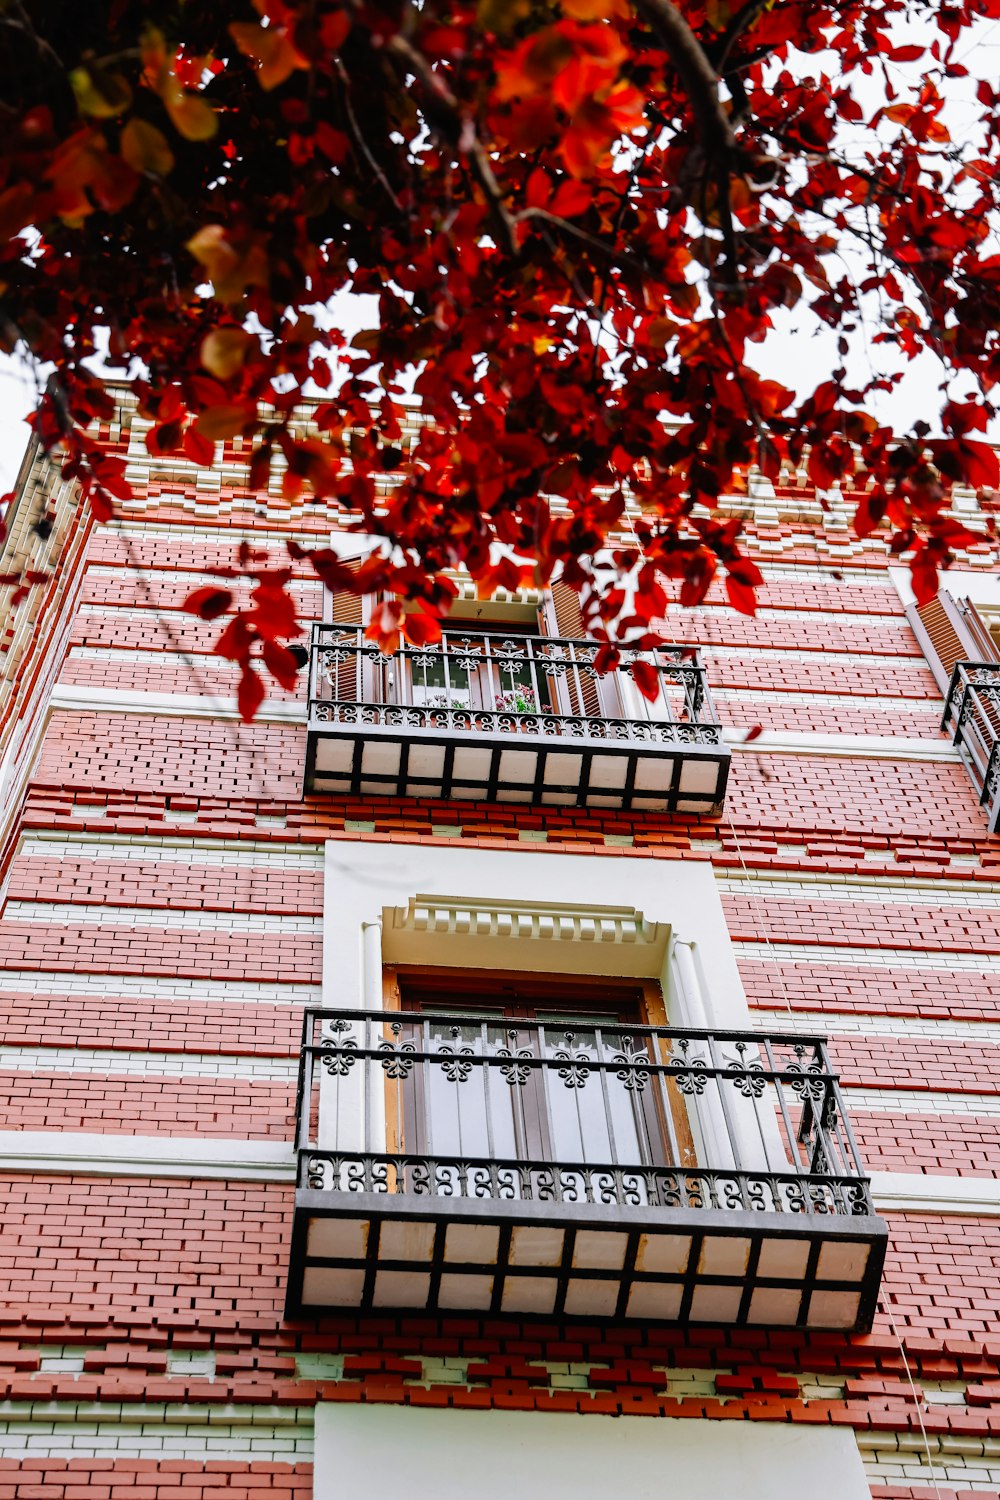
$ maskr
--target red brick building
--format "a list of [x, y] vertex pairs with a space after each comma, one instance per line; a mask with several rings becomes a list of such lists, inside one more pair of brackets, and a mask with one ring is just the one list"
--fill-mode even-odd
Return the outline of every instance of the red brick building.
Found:
[[1000, 1491], [1000, 1110], [996, 1101], [1000, 901], [992, 616], [1000, 597], [996, 552], [965, 557], [939, 603], [919, 613], [879, 542], [852, 539], [848, 499], [755, 482], [737, 501], [768, 579], [755, 620], [710, 602], [668, 619], [679, 649], [652, 657], [663, 695], [649, 711], [626, 677], [595, 679], [564, 595], [460, 601], [445, 650], [384, 657], [365, 646], [358, 602], [338, 599], [335, 623], [306, 571], [296, 593], [316, 638], [300, 695], [275, 692], [251, 728], [237, 722], [229, 666], [209, 652], [215, 632], [179, 607], [244, 534], [260, 545], [329, 535], [315, 509], [245, 492], [242, 454], [229, 445], [214, 471], [147, 456], [127, 399], [108, 440], [126, 445], [139, 498], [114, 527], [94, 529], [41, 456], [28, 454], [11, 514], [3, 566], [42, 573], [6, 626], [7, 683], [0, 722], [3, 912], [0, 930], [2, 1269], [0, 1496], [205, 1500], [419, 1490], [441, 1494], [711, 1494], [734, 1480], [751, 1500], [807, 1487], [815, 1497], [971, 1497]]

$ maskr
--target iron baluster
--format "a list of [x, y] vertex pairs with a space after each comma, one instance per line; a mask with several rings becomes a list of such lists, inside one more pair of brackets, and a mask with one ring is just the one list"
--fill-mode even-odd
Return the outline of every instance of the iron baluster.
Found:
[[487, 1155], [491, 1160], [495, 1155], [491, 1084], [490, 1080], [491, 1068], [491, 1060], [488, 1031], [488, 1023], [484, 1020], [481, 1024], [481, 1032], [480, 1039], [483, 1057], [482, 1075], [487, 1145]]
[[802, 1163], [797, 1148], [798, 1132], [789, 1113], [784, 1082], [780, 1077], [774, 1054], [771, 1039], [765, 1038], [764, 1043], [768, 1059], [769, 1068], [774, 1078], [774, 1086], [777, 1096], [785, 1133], [786, 1152], [789, 1163], [793, 1165], [796, 1171], [802, 1173]]
[[[604, 1065], [607, 1061], [604, 1049], [602, 1032], [600, 1028], [594, 1028], [595, 1050], [599, 1065], [599, 1070], [610, 1151], [610, 1162], [617, 1167], [619, 1161], [615, 1137], [612, 1107], [608, 1089], [608, 1076], [607, 1069]], [[579, 1095], [581, 1091], [577, 1090], [577, 1108], [579, 1117], [580, 1105]], [[582, 1120], [581, 1122], [581, 1141], [582, 1139]]]

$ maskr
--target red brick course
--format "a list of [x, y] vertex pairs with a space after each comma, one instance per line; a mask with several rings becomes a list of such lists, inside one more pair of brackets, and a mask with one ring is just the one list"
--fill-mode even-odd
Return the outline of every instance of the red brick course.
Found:
[[294, 1083], [222, 1078], [181, 1079], [155, 1075], [142, 1078], [58, 1071], [17, 1072], [0, 1069], [0, 1129], [75, 1131], [136, 1135], [166, 1135], [176, 1137], [290, 1140], [294, 1133]]
[[167, 975], [197, 979], [215, 975], [231, 980], [255, 980], [277, 983], [318, 981], [321, 971], [320, 936], [291, 932], [279, 935], [115, 927], [96, 924], [53, 924], [7, 921], [0, 936], [0, 968], [78, 973]]
[[18, 1461], [0, 1458], [0, 1500], [264, 1500], [311, 1500], [313, 1483], [311, 1464], [238, 1464], [228, 1460], [197, 1462], [183, 1460], [77, 1459], [29, 1458]]
[[289, 1004], [257, 1005], [250, 1003], [191, 1003], [175, 1000], [168, 1004], [113, 997], [114, 978], [108, 977], [108, 997], [88, 997], [84, 1007], [79, 997], [37, 991], [6, 994], [0, 1028], [0, 1045], [63, 1046], [68, 1036], [78, 1047], [243, 1055], [296, 1056], [302, 1035], [302, 1007]]
[[121, 859], [60, 859], [35, 856], [17, 860], [12, 867], [7, 898], [12, 901], [37, 901], [187, 910], [225, 911], [317, 916], [322, 914], [322, 871], [285, 869], [267, 867], [225, 866], [210, 863], [174, 864], [168, 857], [161, 860]]

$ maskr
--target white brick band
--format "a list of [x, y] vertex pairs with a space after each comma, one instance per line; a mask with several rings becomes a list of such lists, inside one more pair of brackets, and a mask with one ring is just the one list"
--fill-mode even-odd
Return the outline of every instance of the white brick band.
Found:
[[133, 929], [186, 930], [212, 932], [286, 934], [321, 934], [323, 918], [299, 915], [280, 915], [273, 912], [258, 913], [121, 906], [10, 901], [5, 910], [6, 921], [70, 926], [87, 925]]
[[199, 843], [196, 836], [182, 841], [168, 838], [157, 839], [146, 836], [124, 839], [119, 834], [78, 833], [36, 833], [22, 841], [19, 851], [20, 858], [149, 862], [161, 861], [187, 867], [211, 866], [216, 867], [321, 871], [323, 867], [323, 846], [291, 842], [265, 843], [216, 841]]
[[243, 1406], [197, 1406], [184, 1404], [19, 1402], [0, 1401], [0, 1444], [5, 1458], [36, 1457], [62, 1458], [231, 1460], [236, 1463], [273, 1462], [311, 1462], [313, 1451], [313, 1411], [312, 1407]]
[[769, 943], [762, 941], [758, 943], [735, 942], [732, 947], [738, 960], [748, 960], [768, 964], [797, 964], [813, 967], [836, 966], [874, 968], [888, 971], [911, 970], [992, 974], [1000, 972], [1000, 954], [966, 953], [874, 947], [855, 947], [811, 944]]
[[293, 1084], [297, 1076], [298, 1057], [234, 1056], [211, 1054], [131, 1051], [111, 1049], [61, 1048], [0, 1046], [0, 1070], [26, 1071], [38, 1075], [73, 1073], [128, 1077], [166, 1077], [183, 1080], [194, 1079], [242, 1079]]
[[0, 993], [12, 992], [143, 1000], [159, 1006], [181, 1001], [186, 1004], [237, 1003], [260, 1005], [319, 1005], [321, 996], [321, 985], [271, 981], [260, 983], [246, 981], [200, 980], [171, 977], [90, 974], [39, 970], [0, 970]]

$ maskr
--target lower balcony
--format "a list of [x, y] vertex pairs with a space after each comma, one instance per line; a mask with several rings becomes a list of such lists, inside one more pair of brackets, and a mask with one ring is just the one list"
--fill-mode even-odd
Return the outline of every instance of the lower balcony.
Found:
[[[598, 648], [591, 642], [539, 636], [446, 631], [438, 647], [403, 647], [389, 655], [367, 640], [361, 626], [316, 625], [311, 654], [305, 791], [440, 798], [678, 812], [710, 812], [722, 809], [730, 758], [697, 655], [682, 648], [626, 653], [624, 669], [600, 675], [593, 666]], [[653, 701], [639, 692], [628, 668], [638, 663], [656, 689]]]
[[942, 726], [958, 748], [987, 815], [989, 833], [996, 833], [1000, 824], [1000, 663], [960, 662], [955, 666], [947, 694]]
[[586, 1018], [578, 1025], [421, 1012], [326, 1010], [307, 1014], [299, 1093], [298, 1175], [287, 1306], [288, 1316], [375, 1310], [867, 1330], [873, 1317], [885, 1252], [886, 1226], [876, 1215], [834, 1074], [821, 1039], [604, 1024]]

